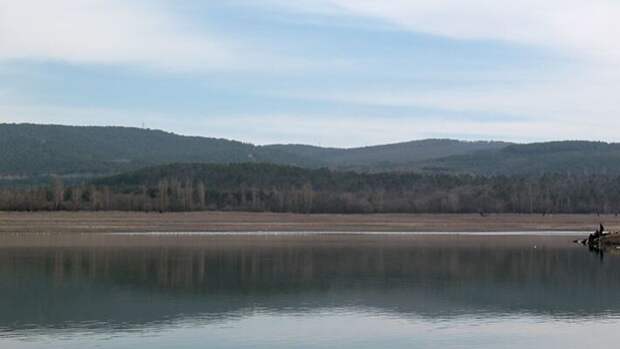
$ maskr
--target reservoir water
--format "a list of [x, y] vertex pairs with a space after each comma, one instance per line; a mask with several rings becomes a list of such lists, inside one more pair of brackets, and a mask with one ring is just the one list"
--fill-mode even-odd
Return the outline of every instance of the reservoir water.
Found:
[[336, 235], [298, 235], [276, 234], [234, 236], [164, 235], [151, 236], [113, 235], [14, 235], [0, 237], [0, 348], [189, 348], [570, 348], [615, 348], [620, 338], [620, 258], [613, 253], [597, 254], [572, 243], [573, 234], [519, 234], [513, 235]]

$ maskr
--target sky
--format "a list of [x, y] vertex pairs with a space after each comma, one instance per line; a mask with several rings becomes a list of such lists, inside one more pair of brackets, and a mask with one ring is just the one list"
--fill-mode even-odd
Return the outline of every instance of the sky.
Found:
[[162, 129], [181, 134], [233, 139], [259, 144], [294, 143], [348, 147], [432, 138], [526, 142], [571, 139], [620, 141], [620, 104], [617, 94], [620, 89], [620, 0], [294, 0], [53, 0], [0, 0], [0, 122], [23, 122], [80, 125], [113, 125]]

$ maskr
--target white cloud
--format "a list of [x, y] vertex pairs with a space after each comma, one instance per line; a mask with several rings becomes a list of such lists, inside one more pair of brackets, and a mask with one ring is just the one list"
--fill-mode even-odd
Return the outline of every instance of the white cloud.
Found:
[[[479, 0], [265, 0], [269, 3], [325, 16], [337, 22], [339, 15], [378, 19], [407, 30], [466, 40], [496, 40], [527, 45], [536, 45], [564, 51], [585, 59], [578, 73], [562, 71], [564, 75], [551, 77], [546, 73], [538, 80], [529, 72], [504, 78], [512, 85], [498, 86], [489, 84], [476, 88], [438, 88], [427, 90], [398, 86], [391, 89], [376, 89], [360, 86], [356, 90], [310, 91], [294, 94], [297, 82], [291, 81], [290, 90], [278, 95], [377, 106], [424, 107], [441, 111], [527, 116], [530, 120], [457, 120], [453, 117], [414, 118], [358, 117], [337, 114], [331, 115], [257, 115], [178, 119], [173, 116], [154, 113], [135, 114], [130, 111], [33, 105], [0, 91], [0, 95], [7, 103], [0, 104], [0, 121], [111, 124], [138, 126], [142, 120], [148, 120], [147, 125], [183, 133], [232, 138], [260, 143], [291, 142], [345, 146], [391, 142], [430, 137], [489, 138], [512, 140], [539, 140], [584, 138], [620, 141], [615, 131], [620, 127], [619, 109], [614, 92], [620, 90], [620, 40], [620, 2], [612, 0], [523, 0], [519, 1]], [[265, 48], [257, 49], [189, 28], [154, 1], [100, 0], [0, 0], [0, 60], [51, 60], [83, 64], [129, 64], [167, 70], [195, 71], [257, 68], [263, 65], [274, 71], [293, 68], [305, 73], [312, 67], [326, 66], [341, 71], [351, 63], [327, 59], [310, 61], [271, 58]], [[235, 0], [256, 6], [270, 6], [246, 0]], [[446, 80], [459, 81], [453, 75]], [[442, 72], [432, 71], [431, 78]]]
[[27, 0], [0, 0], [0, 60], [28, 59], [33, 60], [54, 60], [73, 63], [116, 64], [133, 64], [161, 69], [182, 70], [203, 70], [229, 68], [240, 63], [235, 60], [235, 48], [229, 44], [203, 33], [188, 32], [181, 27], [182, 19], [175, 18], [152, 1], [148, 6], [145, 2], [114, 0], [59, 0], [49, 1]]
[[553, 118], [557, 116], [577, 118], [586, 117], [612, 117], [618, 109], [616, 91], [620, 88], [620, 84], [595, 81], [562, 81], [564, 82], [541, 83], [507, 87], [487, 86], [482, 88], [440, 89], [423, 90], [402, 88], [386, 88], [378, 90], [368, 89], [297, 93], [288, 94], [289, 96], [301, 99], [331, 101], [361, 105], [384, 107], [403, 107], [422, 108], [455, 112], [478, 113]]
[[[620, 2], [613, 0], [521, 0], [517, 1], [479, 0], [330, 0], [307, 0], [300, 2], [288, 2], [287, 7], [302, 11], [327, 13], [330, 8], [332, 14], [336, 13], [377, 18], [409, 30], [458, 39], [495, 40], [544, 46], [561, 49], [599, 59], [612, 60], [620, 58], [620, 41], [616, 40], [620, 32]], [[274, 0], [276, 4], [282, 1]]]

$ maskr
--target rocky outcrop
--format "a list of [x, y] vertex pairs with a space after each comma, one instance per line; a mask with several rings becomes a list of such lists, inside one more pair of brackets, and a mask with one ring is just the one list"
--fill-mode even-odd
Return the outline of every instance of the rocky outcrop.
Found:
[[604, 250], [620, 248], [620, 233], [616, 232], [614, 233], [606, 232], [604, 226], [601, 224], [597, 230], [593, 233], [588, 236], [588, 238], [581, 240], [577, 240], [576, 242], [580, 243], [594, 250]]

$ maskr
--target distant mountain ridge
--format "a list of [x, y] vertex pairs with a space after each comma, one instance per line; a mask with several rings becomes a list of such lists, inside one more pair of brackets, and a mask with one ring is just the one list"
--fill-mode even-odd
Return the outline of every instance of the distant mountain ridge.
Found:
[[616, 143], [581, 141], [556, 141], [552, 142], [511, 145], [495, 151], [486, 151], [469, 154], [444, 157], [416, 163], [404, 167], [408, 170], [423, 172], [458, 174], [491, 175], [540, 175], [552, 173], [583, 175], [620, 175], [620, 144]]
[[278, 145], [260, 146], [224, 139], [183, 136], [158, 130], [121, 127], [94, 127], [26, 124], [0, 124], [0, 176], [61, 174], [112, 174], [138, 169], [142, 167], [175, 163], [224, 163], [263, 162], [313, 168], [325, 167], [340, 168], [379, 168], [383, 165], [408, 163], [454, 155], [468, 154], [481, 150], [500, 149], [508, 144], [499, 142], [466, 142], [450, 140], [427, 140], [350, 149], [325, 148], [302, 145]]
[[287, 164], [305, 165], [298, 157], [276, 150], [262, 149], [251, 144], [222, 139], [182, 136], [157, 130], [121, 127], [86, 127], [51, 125], [17, 124], [0, 124], [0, 175], [11, 175], [74, 174], [107, 174], [133, 170], [143, 167], [178, 162], [232, 163], [237, 162], [269, 162]]
[[399, 164], [423, 161], [457, 155], [466, 155], [481, 151], [498, 150], [510, 145], [510, 143], [500, 142], [474, 141], [462, 141], [447, 139], [427, 139], [423, 140], [372, 146], [342, 149], [343, 148], [325, 148], [303, 145], [276, 145], [264, 146], [268, 149], [274, 149], [299, 157], [321, 159], [328, 167], [360, 169], [379, 169], [383, 166], [390, 166], [390, 164]]
[[157, 130], [121, 127], [94, 127], [24, 124], [0, 124], [0, 180], [11, 180], [24, 177], [59, 175], [77, 177], [113, 175], [146, 167], [178, 163], [201, 163], [220, 164], [243, 163], [268, 163], [309, 168], [320, 168], [325, 167], [335, 170], [347, 170], [365, 172], [410, 172], [483, 175], [537, 175], [549, 173], [601, 174], [620, 174], [620, 144], [614, 143], [579, 141], [565, 141], [525, 144], [479, 141], [475, 142], [444, 139], [431, 139], [356, 148], [327, 148], [307, 145], [283, 144], [261, 146], [225, 139], [184, 136]]

